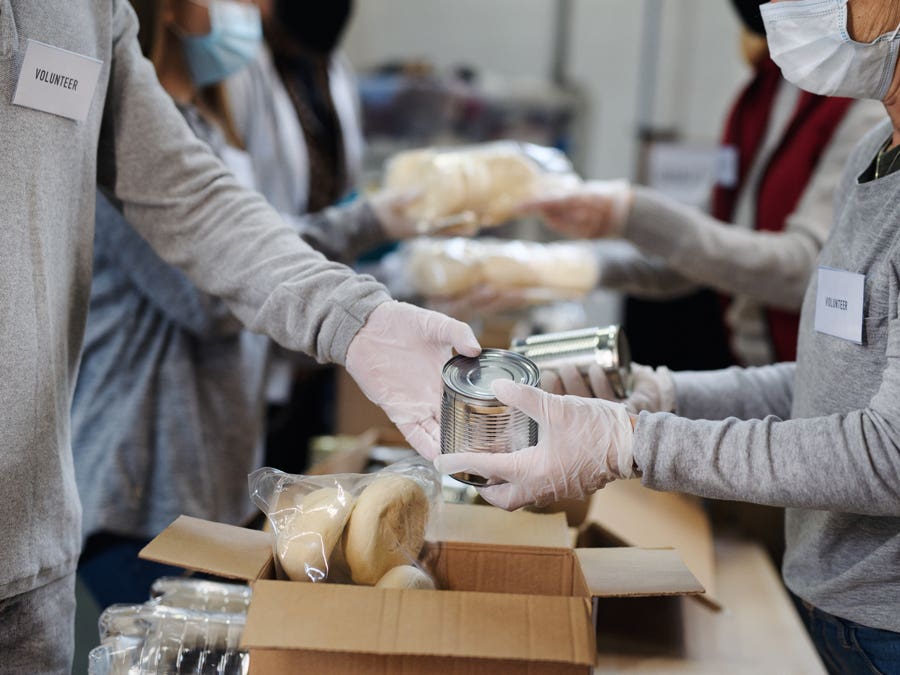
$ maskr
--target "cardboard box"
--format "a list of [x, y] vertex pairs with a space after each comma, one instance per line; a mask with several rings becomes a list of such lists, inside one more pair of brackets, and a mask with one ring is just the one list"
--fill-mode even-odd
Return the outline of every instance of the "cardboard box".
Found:
[[707, 591], [697, 599], [716, 611], [722, 608], [715, 595], [715, 551], [710, 521], [697, 498], [686, 495], [656, 491], [644, 487], [636, 480], [614, 482], [593, 494], [586, 519], [577, 543], [582, 547], [613, 546], [632, 546], [648, 548], [671, 547], [677, 550], [690, 570]]
[[[481, 673], [518, 672], [539, 674], [590, 673], [596, 650], [591, 599], [700, 594], [703, 588], [673, 550], [636, 548], [573, 550], [565, 546], [568, 531], [562, 515], [507, 513], [488, 507], [448, 504], [444, 536], [477, 541], [442, 541], [427, 544], [423, 559], [435, 576], [441, 591], [399, 590], [335, 584], [315, 584], [276, 580], [270, 534], [182, 516], [140, 552], [143, 558], [253, 583], [254, 592], [241, 645], [251, 653], [251, 675], [266, 673]], [[529, 542], [541, 545], [507, 543]]]

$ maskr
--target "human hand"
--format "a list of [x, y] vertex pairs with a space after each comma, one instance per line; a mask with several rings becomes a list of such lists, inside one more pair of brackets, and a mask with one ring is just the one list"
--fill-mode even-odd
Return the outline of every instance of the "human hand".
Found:
[[632, 192], [629, 182], [624, 180], [613, 181], [590, 181], [563, 192], [553, 193], [523, 202], [519, 207], [519, 213], [531, 212], [541, 215], [551, 229], [572, 238], [589, 239], [621, 236], [632, 205]]
[[489, 316], [524, 308], [534, 304], [532, 289], [512, 287], [501, 287], [491, 284], [479, 284], [451, 297], [429, 297], [428, 304], [430, 308], [460, 320], [467, 321], [478, 317]]
[[442, 236], [473, 236], [478, 233], [479, 227], [470, 214], [444, 218], [435, 223], [424, 223], [410, 214], [410, 207], [421, 198], [423, 191], [419, 188], [407, 188], [403, 189], [383, 189], [367, 197], [370, 204], [386, 236], [393, 241], [399, 241], [423, 235], [438, 234]]
[[564, 498], [581, 499], [617, 478], [629, 478], [634, 475], [632, 445], [633, 429], [630, 417], [623, 405], [604, 400], [552, 395], [535, 388], [507, 381], [497, 381], [493, 387], [494, 394], [502, 403], [521, 410], [537, 421], [539, 428], [537, 445], [509, 453], [489, 453], [471, 452], [441, 455], [434, 461], [438, 470], [444, 473], [472, 473], [488, 479], [492, 484], [479, 490], [482, 497], [494, 505], [511, 510], [529, 504], [545, 505]]
[[346, 359], [346, 369], [369, 399], [381, 407], [415, 449], [426, 458], [433, 459], [439, 454], [439, 420], [442, 389], [442, 367], [452, 355], [452, 349], [467, 356], [477, 356], [482, 349], [469, 326], [441, 314], [396, 301], [380, 304], [370, 315], [349, 346]]
[[631, 413], [648, 412], [674, 412], [676, 405], [674, 383], [670, 371], [664, 367], [654, 368], [632, 363], [632, 393], [624, 400], [617, 398], [602, 367], [597, 364], [592, 364], [585, 375], [573, 365], [562, 365], [555, 369], [541, 368], [541, 386], [545, 391], [560, 395], [570, 395], [614, 401], [620, 401]]

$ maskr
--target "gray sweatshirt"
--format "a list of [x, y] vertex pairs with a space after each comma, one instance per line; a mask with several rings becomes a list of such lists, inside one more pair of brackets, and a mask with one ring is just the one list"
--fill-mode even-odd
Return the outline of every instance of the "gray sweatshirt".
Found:
[[[266, 333], [288, 348], [308, 352], [321, 361], [343, 362], [348, 345], [373, 308], [389, 298], [383, 286], [311, 251], [259, 195], [241, 189], [222, 164], [192, 132], [158, 83], [152, 65], [142, 58], [137, 41], [137, 22], [127, 0], [0, 0], [0, 284], [0, 527], [5, 543], [0, 549], [0, 598], [22, 593], [73, 571], [80, 547], [80, 512], [71, 456], [69, 413], [90, 290], [95, 191], [98, 184], [123, 204], [124, 216], [164, 261], [180, 268], [201, 290], [224, 299], [232, 313], [253, 331]], [[11, 104], [29, 38], [104, 62], [86, 121], [82, 122]]]
[[818, 283], [815, 275], [806, 292], [801, 315], [797, 363], [747, 369], [675, 374], [678, 415], [641, 413], [636, 429], [634, 451], [646, 485], [658, 489], [679, 490], [713, 498], [734, 499], [788, 507], [784, 577], [791, 591], [825, 611], [868, 626], [900, 632], [900, 316], [900, 173], [862, 184], [857, 181], [893, 130], [887, 121], [868, 134], [853, 152], [836, 194], [834, 230], [822, 250], [817, 264], [865, 275], [862, 346], [814, 330]]

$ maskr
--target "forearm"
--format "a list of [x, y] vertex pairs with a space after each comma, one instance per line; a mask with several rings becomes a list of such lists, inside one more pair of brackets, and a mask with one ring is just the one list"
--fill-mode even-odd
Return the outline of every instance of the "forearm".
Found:
[[98, 179], [122, 203], [125, 217], [165, 261], [180, 268], [202, 290], [223, 299], [235, 314], [250, 329], [267, 334], [286, 347], [311, 354], [321, 361], [343, 362], [348, 345], [374, 308], [390, 298], [384, 288], [369, 277], [363, 277], [311, 250], [258, 195], [242, 189], [222, 164], [196, 139], [155, 78], [152, 66], [141, 57], [136, 38], [136, 20], [127, 2], [116, 2], [116, 29], [111, 76], [99, 151]]
[[648, 299], [666, 299], [679, 297], [694, 291], [699, 287], [696, 283], [673, 269], [662, 259], [647, 256], [629, 244], [621, 242], [600, 241], [595, 245], [599, 270], [598, 287]]
[[758, 419], [771, 415], [784, 419], [789, 418], [792, 405], [795, 363], [783, 363], [769, 366], [749, 368], [734, 367], [715, 371], [685, 371], [672, 373], [675, 390], [676, 412], [679, 416], [690, 419], [722, 420], [731, 417], [747, 420]]
[[624, 237], [646, 254], [662, 258], [671, 268], [699, 284], [710, 286], [722, 292], [747, 296], [770, 306], [788, 309], [799, 309], [821, 245], [805, 230], [778, 232], [758, 232], [728, 225], [646, 188], [635, 187], [633, 206], [624, 229]]
[[732, 418], [723, 421], [689, 420], [672, 415], [642, 413], [637, 422], [634, 438], [634, 458], [643, 475], [644, 484], [654, 489], [680, 491], [716, 499], [730, 499], [779, 506], [846, 512], [877, 516], [900, 516], [900, 453], [883, 417], [868, 409], [842, 415], [784, 421], [771, 417], [761, 420], [741, 421]]
[[292, 217], [287, 220], [297, 231], [306, 243], [332, 260], [349, 263], [367, 251], [385, 242], [387, 237], [370, 204], [364, 199], [358, 199], [348, 204], [327, 208], [317, 213]]

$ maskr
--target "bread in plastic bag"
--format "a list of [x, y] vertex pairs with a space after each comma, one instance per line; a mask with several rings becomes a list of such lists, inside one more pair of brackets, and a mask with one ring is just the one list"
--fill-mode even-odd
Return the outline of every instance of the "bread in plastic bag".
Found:
[[292, 475], [270, 468], [260, 469], [249, 475], [250, 497], [268, 517], [274, 533], [274, 546], [279, 576], [298, 581], [338, 581], [374, 585], [392, 568], [403, 565], [416, 565], [430, 527], [434, 527], [441, 500], [440, 478], [430, 463], [418, 456], [395, 463], [374, 474], [336, 474], [321, 476]]
[[544, 243], [486, 238], [470, 239], [456, 237], [444, 239], [417, 239], [406, 243], [403, 248], [409, 282], [415, 293], [427, 298], [453, 297], [463, 294], [480, 285], [487, 285], [500, 289], [522, 289], [532, 294], [535, 302], [581, 298], [596, 287], [599, 274], [597, 259], [594, 250], [582, 242], [558, 242]]
[[420, 233], [426, 234], [454, 227], [499, 225], [511, 218], [521, 203], [546, 192], [571, 186], [580, 182], [565, 155], [556, 149], [512, 141], [501, 141], [476, 145], [446, 148], [429, 148], [402, 152], [389, 159], [386, 168], [385, 187], [390, 189], [415, 190], [418, 195], [407, 207], [407, 215], [417, 221]]

